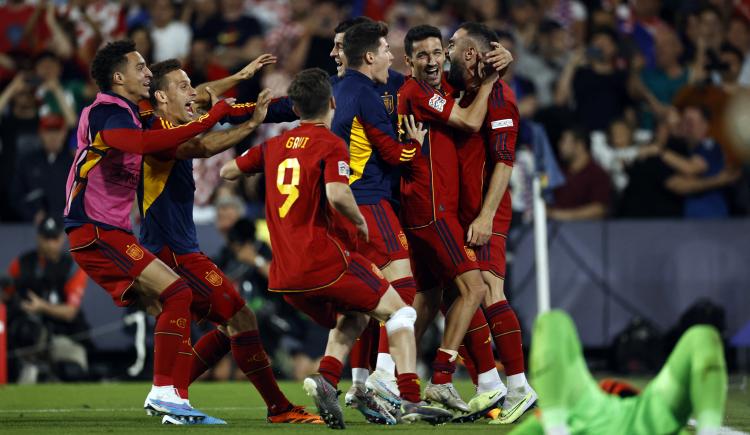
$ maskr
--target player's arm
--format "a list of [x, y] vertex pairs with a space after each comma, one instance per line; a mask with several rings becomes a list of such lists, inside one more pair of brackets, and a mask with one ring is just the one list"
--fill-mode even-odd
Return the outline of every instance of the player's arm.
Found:
[[366, 222], [357, 205], [356, 201], [349, 185], [350, 168], [349, 167], [349, 156], [344, 143], [340, 140], [332, 146], [324, 161], [324, 168], [325, 191], [327, 199], [332, 208], [345, 217], [356, 226], [359, 235], [364, 241], [369, 241], [368, 230]]
[[489, 97], [496, 79], [498, 75], [494, 74], [490, 77], [485, 79], [480, 87], [476, 96], [472, 103], [467, 108], [461, 108], [458, 104], [454, 104], [447, 121], [449, 126], [462, 130], [472, 132], [478, 132], [482, 126], [487, 110]]
[[488, 187], [483, 199], [482, 207], [478, 215], [470, 225], [467, 234], [467, 241], [470, 245], [479, 246], [486, 244], [492, 234], [492, 226], [495, 214], [508, 187], [511, 175], [515, 152], [515, 146], [518, 132], [519, 116], [517, 107], [510, 101], [500, 102], [502, 95], [495, 95], [490, 99], [492, 105], [497, 108], [492, 110], [488, 119], [488, 125], [489, 131], [487, 139], [488, 143], [487, 156], [495, 163]]
[[150, 154], [176, 147], [191, 138], [210, 129], [229, 112], [230, 105], [225, 99], [217, 104], [206, 114], [191, 122], [171, 129], [151, 130], [143, 130], [135, 124], [129, 112], [124, 109], [120, 109], [117, 114], [109, 117], [104, 123], [104, 127], [99, 133], [107, 146], [126, 152], [138, 154]]
[[361, 112], [363, 116], [362, 123], [365, 133], [373, 148], [377, 150], [385, 162], [394, 166], [408, 163], [416, 158], [423, 142], [426, 132], [422, 127], [422, 123], [416, 123], [413, 116], [407, 116], [404, 123], [407, 136], [407, 143], [399, 142], [395, 133], [389, 116], [378, 96], [378, 101], [362, 101]]
[[263, 170], [263, 148], [265, 147], [265, 143], [249, 148], [244, 154], [224, 164], [220, 171], [220, 175], [223, 179], [230, 180], [234, 180], [238, 178], [243, 174], [250, 174], [260, 172]]
[[[271, 100], [265, 118], [261, 120], [264, 123], [275, 123], [292, 122], [299, 119], [298, 115], [293, 110], [293, 105], [291, 99], [287, 96], [279, 98], [275, 98]], [[232, 124], [238, 124], [249, 120], [254, 114], [257, 108], [257, 103], [251, 103], [236, 104], [232, 106], [228, 116], [225, 120]]]
[[700, 155], [693, 155], [689, 157], [685, 157], [669, 149], [666, 148], [661, 151], [661, 157], [665, 164], [666, 164], [676, 171], [687, 176], [697, 176], [702, 174], [708, 170], [708, 164]]
[[277, 59], [274, 55], [266, 53], [258, 57], [236, 73], [227, 77], [217, 80], [201, 84], [196, 89], [197, 95], [194, 103], [199, 106], [207, 107], [211, 100], [211, 95], [205, 88], [209, 88], [217, 95], [221, 95], [239, 84], [243, 81], [251, 79], [263, 66], [276, 63]]
[[270, 90], [263, 90], [258, 98], [258, 102], [253, 115], [249, 120], [233, 128], [221, 131], [211, 132], [201, 137], [194, 138], [184, 143], [177, 148], [175, 155], [177, 159], [202, 158], [207, 158], [224, 151], [232, 147], [241, 141], [254, 131], [262, 122], [265, 117], [270, 101]]

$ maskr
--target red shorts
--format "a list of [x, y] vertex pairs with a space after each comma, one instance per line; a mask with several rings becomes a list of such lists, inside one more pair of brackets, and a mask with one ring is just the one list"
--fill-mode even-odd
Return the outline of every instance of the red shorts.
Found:
[[478, 270], [479, 266], [475, 252], [464, 244], [464, 231], [457, 218], [446, 216], [438, 219], [427, 226], [408, 230], [412, 253], [412, 262], [415, 279], [420, 290], [429, 290], [438, 286], [447, 281], [453, 281], [455, 277], [470, 270]]
[[506, 271], [506, 244], [507, 236], [504, 234], [493, 232], [488, 243], [477, 249], [476, 250], [477, 260], [482, 271], [488, 271], [500, 278], [504, 279]]
[[79, 227], [71, 229], [68, 233], [71, 255], [76, 262], [87, 275], [109, 293], [116, 305], [122, 307], [130, 305], [135, 301], [137, 295], [128, 290], [132, 287], [134, 281], [149, 264], [157, 258], [140, 244], [133, 234], [117, 229], [108, 230], [91, 224], [86, 224]]
[[326, 287], [314, 290], [292, 293], [284, 293], [284, 298], [289, 304], [308, 315], [315, 321], [323, 326], [331, 329], [335, 327], [337, 314], [350, 311], [369, 312], [376, 308], [382, 296], [388, 289], [390, 284], [382, 275], [376, 265], [358, 253], [351, 253], [350, 261], [346, 272], [334, 283]]
[[177, 272], [191, 287], [193, 297], [191, 307], [194, 320], [199, 321], [206, 319], [219, 324], [224, 324], [245, 306], [245, 302], [231, 282], [223, 273], [207, 256], [199, 252], [184, 254], [174, 254], [169, 247], [164, 247], [159, 253], [158, 257]]
[[346, 242], [346, 249], [358, 252], [373, 262], [381, 269], [385, 268], [392, 261], [409, 258], [408, 243], [399, 221], [390, 203], [385, 199], [374, 205], [360, 205], [359, 208], [365, 219], [368, 226], [369, 238], [368, 243], [358, 240], [356, 230], [352, 224], [344, 219], [337, 219], [338, 226], [343, 227], [343, 233], [340, 238]]

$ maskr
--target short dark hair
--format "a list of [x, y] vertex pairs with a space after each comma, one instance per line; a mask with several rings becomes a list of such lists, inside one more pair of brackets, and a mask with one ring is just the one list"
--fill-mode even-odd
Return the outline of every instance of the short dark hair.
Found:
[[302, 71], [297, 74], [288, 89], [288, 94], [299, 114], [301, 119], [311, 119], [323, 115], [327, 112], [332, 92], [329, 76], [325, 71], [319, 68], [310, 68]]
[[334, 31], [335, 34], [347, 32], [346, 31], [350, 28], [356, 25], [364, 23], [371, 23], [375, 21], [368, 17], [364, 16], [358, 16], [356, 17], [347, 19], [339, 23], [336, 27]]
[[168, 59], [154, 64], [149, 67], [152, 73], [152, 77], [149, 88], [149, 95], [151, 104], [155, 109], [157, 103], [155, 97], [155, 92], [158, 90], [165, 90], [168, 84], [166, 79], [166, 75], [174, 71], [179, 70], [182, 68], [180, 61], [176, 59]]
[[584, 127], [576, 125], [563, 130], [563, 134], [567, 133], [571, 134], [576, 142], [581, 142], [589, 153], [591, 149], [590, 142], [590, 135], [588, 131]]
[[442, 35], [440, 31], [437, 27], [429, 25], [420, 25], [410, 28], [404, 39], [404, 46], [406, 55], [411, 57], [413, 52], [413, 44], [416, 42], [422, 41], [431, 37], [437, 38], [442, 41]]
[[719, 53], [721, 54], [728, 53], [734, 55], [738, 60], [741, 65], [745, 57], [744, 56], [743, 52], [733, 45], [725, 42], [720, 47]]
[[367, 52], [376, 52], [380, 44], [380, 38], [388, 35], [388, 26], [381, 22], [366, 22], [354, 26], [348, 29], [344, 35], [343, 47], [347, 62], [349, 66], [355, 68], [361, 66], [364, 62], [364, 57]]
[[136, 51], [135, 43], [131, 40], [119, 40], [108, 43], [96, 52], [91, 67], [91, 76], [97, 84], [101, 91], [109, 91], [112, 87], [112, 75], [120, 68], [127, 63], [126, 54]]
[[476, 22], [465, 22], [458, 27], [458, 29], [462, 29], [466, 31], [467, 35], [479, 43], [479, 49], [484, 52], [489, 51], [492, 49], [490, 42], [499, 42], [498, 35], [486, 25]]
[[604, 35], [608, 37], [615, 46], [619, 45], [620, 41], [618, 33], [612, 28], [608, 26], [598, 26], [591, 30], [589, 37], [589, 41], [591, 41], [598, 35]]

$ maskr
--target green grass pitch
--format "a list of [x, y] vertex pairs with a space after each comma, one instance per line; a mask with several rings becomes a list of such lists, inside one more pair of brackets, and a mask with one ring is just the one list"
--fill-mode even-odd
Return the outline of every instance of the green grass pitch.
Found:
[[[224, 434], [243, 433], [284, 434], [325, 433], [331, 431], [324, 426], [294, 425], [272, 425], [265, 422], [265, 406], [256, 391], [247, 383], [237, 381], [228, 383], [198, 383], [191, 388], [191, 403], [205, 412], [228, 421], [229, 425], [190, 427], [161, 426], [159, 418], [146, 416], [141, 407], [150, 385], [142, 383], [51, 384], [31, 386], [0, 386], [0, 433], [35, 434], [140, 433], [199, 431], [214, 430]], [[483, 421], [463, 425], [449, 424], [435, 428], [425, 424], [384, 427], [365, 423], [358, 412], [346, 409], [347, 431], [359, 434], [394, 432], [415, 434], [420, 433], [467, 433], [473, 435], [480, 433], [505, 434], [512, 428], [487, 424]], [[741, 431], [750, 431], [750, 391], [738, 387], [735, 381], [730, 387], [725, 425]], [[283, 382], [281, 387], [293, 402], [305, 405], [314, 410], [313, 402], [302, 392], [301, 383]], [[467, 382], [459, 382], [458, 387], [464, 397], [471, 397], [471, 385]], [[350, 384], [343, 382], [340, 387], [345, 391]]]

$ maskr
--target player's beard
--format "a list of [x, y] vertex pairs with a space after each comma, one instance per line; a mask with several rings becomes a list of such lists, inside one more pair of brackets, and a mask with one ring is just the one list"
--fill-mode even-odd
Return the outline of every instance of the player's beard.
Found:
[[465, 64], [462, 60], [450, 61], [450, 68], [447, 75], [446, 80], [454, 89], [459, 90], [465, 90], [466, 88], [465, 74], [466, 70]]

